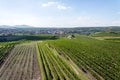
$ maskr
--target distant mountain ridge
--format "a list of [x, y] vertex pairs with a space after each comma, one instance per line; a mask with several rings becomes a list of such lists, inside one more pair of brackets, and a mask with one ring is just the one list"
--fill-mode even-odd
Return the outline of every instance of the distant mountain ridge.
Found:
[[16, 25], [12, 26], [8, 25], [0, 25], [0, 28], [34, 28], [34, 26], [24, 25]]

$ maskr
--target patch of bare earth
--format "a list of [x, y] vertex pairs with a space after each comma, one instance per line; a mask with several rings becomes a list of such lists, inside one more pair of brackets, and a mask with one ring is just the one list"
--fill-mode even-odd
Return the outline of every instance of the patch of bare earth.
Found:
[[32, 80], [41, 80], [40, 72], [39, 65], [37, 60], [37, 56], [38, 55], [34, 54], [34, 62], [33, 66], [34, 64], [33, 70], [34, 72], [33, 77], [34, 79]]

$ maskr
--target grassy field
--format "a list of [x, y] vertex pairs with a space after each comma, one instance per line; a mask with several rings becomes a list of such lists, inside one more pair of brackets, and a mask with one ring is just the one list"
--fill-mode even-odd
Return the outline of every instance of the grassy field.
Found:
[[98, 32], [91, 34], [91, 36], [96, 37], [107, 37], [105, 36], [109, 37], [111, 36], [114, 37], [120, 37], [120, 33], [114, 32]]
[[98, 33], [91, 34], [90, 37], [96, 38], [94, 39], [105, 40], [115, 42], [120, 42], [120, 33], [110, 32], [96, 32]]

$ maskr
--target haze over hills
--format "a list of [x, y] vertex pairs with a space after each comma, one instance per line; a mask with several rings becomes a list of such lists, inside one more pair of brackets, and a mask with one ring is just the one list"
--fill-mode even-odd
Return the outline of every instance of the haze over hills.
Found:
[[8, 25], [0, 25], [0, 28], [35, 28], [33, 26], [25, 25], [16, 25], [12, 26]]
[[[12, 25], [14, 26], [8, 25], [0, 25], [0, 28], [43, 28], [38, 26], [39, 27], [28, 25]], [[88, 28], [97, 27], [106, 27], [115, 28], [119, 28], [120, 26], [93, 26], [89, 27], [85, 26], [80, 26], [76, 27], [44, 27], [44, 28]]]

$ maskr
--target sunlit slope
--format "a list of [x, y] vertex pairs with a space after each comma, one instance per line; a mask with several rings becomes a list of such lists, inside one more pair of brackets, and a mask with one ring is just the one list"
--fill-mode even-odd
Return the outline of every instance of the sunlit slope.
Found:
[[67, 54], [70, 58], [71, 59], [82, 69], [88, 70], [90, 72], [98, 79], [103, 79], [103, 78], [107, 80], [119, 80], [120, 78], [120, 43], [118, 42], [110, 42], [99, 40], [94, 39], [89, 37], [76, 35], [77, 36], [73, 39], [69, 39], [65, 38], [59, 40], [53, 41], [47, 41], [51, 44], [48, 45], [54, 46], [60, 53], [61, 51], [61, 54]]
[[90, 80], [89, 76], [87, 75], [79, 69], [77, 65], [70, 59], [69, 60], [64, 57], [64, 56], [59, 54], [55, 47], [50, 46], [48, 43], [41, 41], [39, 42], [38, 42], [37, 46], [37, 50], [38, 54], [37, 52], [38, 59], [40, 66], [42, 78], [42, 80]]

